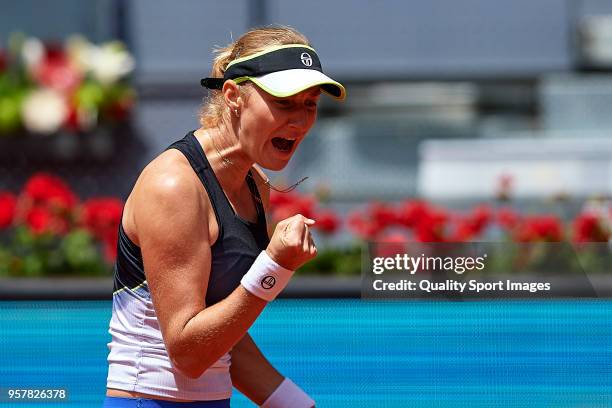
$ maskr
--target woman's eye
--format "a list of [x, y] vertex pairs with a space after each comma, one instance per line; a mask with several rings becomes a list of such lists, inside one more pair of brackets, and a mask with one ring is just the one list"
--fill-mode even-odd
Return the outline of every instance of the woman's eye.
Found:
[[290, 101], [283, 99], [277, 99], [276, 102], [277, 105], [282, 107], [286, 107], [290, 106]]

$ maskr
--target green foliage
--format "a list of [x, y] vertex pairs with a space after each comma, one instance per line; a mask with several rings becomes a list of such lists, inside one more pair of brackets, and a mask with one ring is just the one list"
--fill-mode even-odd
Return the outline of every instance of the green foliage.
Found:
[[298, 269], [298, 273], [302, 275], [360, 275], [362, 267], [362, 252], [361, 245], [356, 244], [347, 248], [334, 248], [326, 249], [318, 253], [317, 257]]
[[105, 91], [103, 86], [99, 83], [94, 81], [88, 80], [81, 85], [76, 92], [74, 96], [76, 104], [81, 107], [86, 109], [95, 110], [102, 104], [105, 99]]
[[11, 277], [27, 277], [85, 275], [110, 275], [110, 268], [103, 258], [95, 241], [89, 232], [81, 229], [74, 230], [64, 236], [59, 236], [51, 233], [37, 234], [32, 233], [28, 228], [22, 226], [15, 229], [11, 239], [4, 245], [0, 246], [0, 276]]
[[18, 88], [15, 83], [10, 80], [8, 73], [0, 73], [0, 134], [16, 131], [21, 126], [21, 117], [20, 108], [26, 92], [25, 88]]

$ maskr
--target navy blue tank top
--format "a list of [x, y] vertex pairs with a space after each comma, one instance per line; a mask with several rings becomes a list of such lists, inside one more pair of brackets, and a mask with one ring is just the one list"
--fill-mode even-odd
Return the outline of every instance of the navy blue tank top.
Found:
[[[253, 223], [243, 219], [235, 213], [220, 185], [201, 147], [192, 130], [182, 139], [170, 145], [167, 149], [177, 149], [185, 156], [206, 190], [214, 211], [219, 228], [219, 234], [215, 243], [211, 246], [212, 258], [211, 268], [206, 297], [206, 305], [209, 306], [227, 297], [239, 284], [242, 277], [249, 269], [260, 252], [266, 248], [269, 242], [265, 214], [257, 187], [251, 173], [246, 178], [247, 185], [254, 199], [257, 212], [257, 221]], [[148, 286], [142, 284], [146, 281], [140, 248], [130, 240], [120, 224], [119, 231], [118, 251], [114, 274], [114, 292], [123, 288], [142, 288], [148, 290]], [[201, 228], [209, 228], [204, 223]]]

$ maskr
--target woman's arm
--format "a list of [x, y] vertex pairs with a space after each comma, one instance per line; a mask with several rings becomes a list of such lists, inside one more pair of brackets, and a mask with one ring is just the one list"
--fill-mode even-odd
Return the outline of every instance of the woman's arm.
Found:
[[[134, 222], [141, 251], [148, 284], [166, 348], [173, 365], [187, 377], [197, 378], [240, 340], [262, 311], [267, 302], [239, 285], [227, 298], [209, 307], [205, 306], [205, 296], [211, 268], [211, 254], [209, 230], [210, 204], [197, 177], [187, 163], [181, 171], [179, 162], [175, 161], [145, 171], [135, 188], [132, 205]], [[274, 239], [266, 251], [272, 259], [292, 270], [316, 255], [316, 248], [307, 244], [308, 228], [306, 224], [312, 222], [302, 217], [295, 217], [283, 225], [285, 233]]]
[[[261, 352], [249, 334], [247, 333], [234, 347], [231, 353], [232, 357], [232, 364], [230, 370], [232, 381], [235, 387], [259, 406], [265, 402], [267, 407], [276, 406], [314, 407], [314, 401], [301, 389], [288, 379], [283, 377], [271, 364]], [[264, 172], [256, 166], [253, 166], [255, 178], [266, 214], [270, 212], [269, 202], [270, 194], [270, 189], [266, 181], [268, 179]]]
[[189, 174], [174, 171], [170, 173], [153, 171], [143, 177], [142, 183], [138, 186], [133, 204], [134, 218], [148, 284], [166, 348], [174, 366], [188, 377], [197, 378], [235, 344], [239, 341], [266, 305], [265, 301], [253, 295], [240, 286], [224, 300], [205, 309], [205, 297], [210, 272], [211, 256], [208, 222], [208, 206], [203, 201], [202, 191]]
[[264, 402], [281, 383], [284, 378], [269, 362], [261, 352], [249, 334], [247, 333], [234, 347], [231, 352], [232, 362], [230, 370], [233, 385], [241, 392], [259, 406]]

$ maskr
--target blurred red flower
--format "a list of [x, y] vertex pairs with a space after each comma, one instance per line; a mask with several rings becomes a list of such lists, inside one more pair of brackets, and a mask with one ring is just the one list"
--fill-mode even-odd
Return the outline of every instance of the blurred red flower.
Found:
[[397, 213], [397, 219], [398, 223], [405, 226], [405, 227], [412, 228], [416, 227], [419, 222], [427, 215], [428, 207], [426, 203], [420, 200], [407, 200], [401, 203]]
[[492, 211], [490, 207], [486, 205], [479, 205], [471, 210], [467, 215], [459, 218], [452, 240], [458, 242], [464, 242], [473, 239], [482, 233], [489, 224], [492, 218]]
[[447, 222], [449, 218], [449, 214], [442, 209], [429, 207], [418, 222], [415, 229], [415, 237], [418, 242], [442, 242], [449, 241], [445, 235]]
[[398, 231], [385, 233], [378, 237], [373, 248], [373, 257], [384, 257], [386, 258], [393, 257], [407, 253], [407, 246], [409, 241], [406, 236]]
[[469, 220], [472, 225], [473, 229], [480, 233], [486, 228], [491, 221], [493, 217], [493, 211], [489, 206], [485, 204], [481, 204], [472, 210], [469, 216]]
[[82, 221], [83, 225], [91, 232], [98, 237], [102, 238], [109, 232], [117, 233], [123, 209], [123, 204], [119, 199], [103, 197], [104, 198], [96, 198], [88, 200], [83, 204]]
[[314, 197], [309, 195], [300, 195], [294, 192], [286, 193], [278, 193], [273, 191], [270, 196], [270, 203], [272, 211], [272, 220], [276, 223], [297, 214], [301, 214], [308, 218], [313, 218], [316, 202]]
[[563, 240], [563, 226], [559, 218], [553, 215], [537, 215], [524, 218], [514, 233], [514, 237], [517, 242], [533, 242], [537, 241], [554, 242], [558, 242]]
[[337, 231], [340, 225], [340, 219], [336, 213], [331, 210], [322, 210], [313, 217], [316, 221], [313, 227], [325, 234], [332, 234]]
[[477, 236], [478, 232], [473, 228], [471, 224], [467, 221], [460, 221], [450, 239], [450, 241], [457, 242], [466, 242], [471, 240]]
[[64, 125], [69, 131], [76, 132], [80, 130], [81, 126], [79, 122], [79, 115], [78, 110], [76, 104], [72, 103], [69, 106], [69, 110], [68, 115], [65, 121]]
[[35, 233], [51, 232], [57, 234], [64, 234], [68, 232], [72, 223], [72, 213], [78, 201], [77, 197], [64, 182], [64, 181], [57, 177], [46, 173], [37, 173], [28, 180], [22, 192], [19, 203], [18, 210], [18, 220], [24, 221]]
[[113, 262], [117, 256], [117, 242], [119, 225], [121, 222], [121, 215], [123, 211], [123, 204], [120, 200], [110, 197], [104, 197], [90, 199], [83, 203], [83, 210], [81, 214], [81, 224], [95, 237], [103, 243], [104, 249], [104, 256], [109, 262]]
[[55, 89], [65, 94], [70, 93], [78, 87], [82, 80], [81, 74], [77, 68], [73, 66], [69, 58], [59, 45], [50, 44], [46, 46], [45, 55], [40, 63], [34, 68], [33, 75], [34, 79], [43, 86]]
[[379, 202], [373, 202], [368, 206], [367, 212], [372, 220], [382, 229], [390, 227], [397, 223], [398, 218], [394, 209], [390, 206], [386, 204]]
[[272, 208], [284, 205], [293, 202], [296, 198], [296, 193], [292, 192], [285, 193], [281, 193], [271, 190], [269, 200], [270, 205]]
[[369, 241], [375, 240], [378, 235], [382, 232], [381, 226], [358, 211], [354, 211], [348, 215], [348, 226], [350, 230], [362, 239]]
[[0, 229], [11, 225], [26, 226], [33, 235], [51, 234], [55, 242], [63, 242], [64, 235], [79, 227], [87, 230], [94, 239], [95, 243], [101, 245], [101, 249], [107, 261], [111, 263], [116, 259], [118, 229], [124, 204], [116, 198], [94, 198], [86, 201], [82, 205], [78, 205], [78, 198], [62, 180], [54, 175], [43, 173], [38, 173], [31, 177], [26, 183], [21, 194], [17, 197], [10, 193], [0, 191]]
[[129, 117], [130, 113], [134, 106], [134, 99], [130, 97], [124, 97], [121, 99], [119, 99], [108, 105], [105, 109], [105, 116], [119, 122], [126, 121]]
[[116, 260], [117, 254], [117, 239], [115, 239], [111, 241], [103, 241], [103, 250], [104, 256], [107, 261], [107, 262], [112, 263]]
[[5, 52], [1, 49], [0, 50], [0, 73], [4, 72], [6, 70], [7, 64], [7, 57]]
[[585, 212], [578, 215], [574, 221], [573, 226], [574, 233], [573, 238], [575, 242], [607, 242], [610, 237], [610, 233], [606, 228], [601, 219], [596, 214], [589, 212]]
[[26, 216], [26, 223], [33, 233], [37, 234], [41, 234], [47, 232], [51, 230], [52, 220], [53, 218], [51, 214], [46, 208], [42, 207], [34, 207], [29, 210]]
[[16, 214], [16, 207], [17, 201], [16, 196], [12, 194], [4, 191], [0, 191], [0, 229], [8, 227], [12, 224]]
[[389, 227], [401, 226], [413, 229], [415, 240], [422, 242], [442, 242], [447, 240], [445, 234], [449, 216], [443, 209], [429, 206], [425, 202], [417, 200], [408, 200], [401, 204], [398, 211], [383, 203], [376, 202], [369, 205], [364, 212], [353, 212], [349, 217], [348, 223], [351, 230], [363, 239], [370, 240], [377, 240]]
[[34, 205], [49, 205], [56, 208], [64, 210], [70, 210], [75, 206], [78, 200], [74, 193], [70, 189], [60, 178], [46, 173], [37, 173], [28, 180], [23, 191], [24, 195], [32, 200]]
[[119, 200], [115, 198], [96, 198], [86, 201], [83, 205], [81, 224], [93, 235], [104, 243], [104, 247], [105, 255], [109, 261], [113, 261], [116, 256], [117, 235], [123, 209], [123, 203]]
[[386, 204], [378, 202], [372, 202], [362, 211], [356, 211], [350, 214], [348, 220], [349, 229], [362, 238], [369, 241], [376, 240], [384, 230], [397, 224], [398, 218], [395, 210], [390, 206]]
[[26, 224], [35, 234], [50, 233], [60, 235], [66, 234], [70, 231], [71, 225], [70, 219], [63, 214], [59, 214], [51, 208], [44, 206], [33, 206], [26, 210], [25, 217]]
[[514, 209], [507, 207], [502, 207], [497, 212], [496, 221], [503, 229], [510, 230], [514, 229], [521, 221], [521, 216]]

